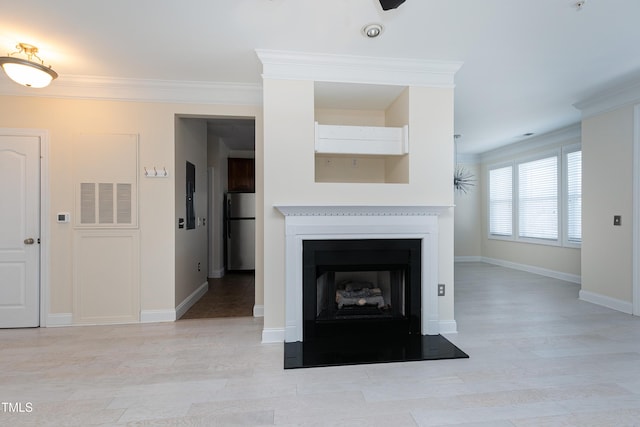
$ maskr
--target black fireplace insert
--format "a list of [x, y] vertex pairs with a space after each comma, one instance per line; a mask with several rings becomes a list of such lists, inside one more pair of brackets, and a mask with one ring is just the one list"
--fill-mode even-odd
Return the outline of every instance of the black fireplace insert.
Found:
[[320, 339], [333, 338], [337, 339], [341, 336], [358, 337], [375, 336], [377, 340], [383, 337], [414, 334], [421, 335], [421, 239], [361, 239], [357, 240], [303, 240], [303, 341], [308, 342]]

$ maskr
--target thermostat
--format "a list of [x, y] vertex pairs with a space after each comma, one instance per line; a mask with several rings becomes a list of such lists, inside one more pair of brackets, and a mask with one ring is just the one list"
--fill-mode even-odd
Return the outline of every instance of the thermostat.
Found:
[[70, 220], [70, 214], [66, 212], [62, 212], [57, 214], [57, 222], [60, 223], [68, 223]]

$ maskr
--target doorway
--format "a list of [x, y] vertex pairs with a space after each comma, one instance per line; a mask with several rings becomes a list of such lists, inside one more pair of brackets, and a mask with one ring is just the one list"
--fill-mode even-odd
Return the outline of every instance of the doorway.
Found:
[[[237, 158], [251, 160], [255, 158], [255, 118], [210, 117], [200, 119], [206, 122], [207, 131], [208, 205], [208, 272], [207, 277], [208, 289], [196, 303], [185, 312], [181, 319], [229, 317], [244, 317], [253, 316], [255, 301], [255, 270], [251, 267], [240, 270], [228, 264], [228, 222], [225, 215], [227, 202], [227, 196], [230, 191], [229, 159]], [[251, 244], [255, 246], [255, 236]]]

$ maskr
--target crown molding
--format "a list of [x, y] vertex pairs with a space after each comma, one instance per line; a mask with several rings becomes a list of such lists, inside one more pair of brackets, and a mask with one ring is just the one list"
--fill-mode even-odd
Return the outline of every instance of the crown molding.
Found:
[[463, 62], [449, 61], [432, 61], [415, 59], [370, 57], [360, 56], [310, 53], [256, 49], [256, 53], [263, 65], [262, 78], [268, 79], [311, 80], [315, 81], [394, 85], [439, 87], [448, 88], [454, 87], [454, 76], [461, 66]]
[[580, 142], [581, 134], [581, 121], [569, 126], [537, 136], [532, 137], [523, 141], [498, 148], [480, 154], [479, 158], [482, 163], [490, 162], [505, 158], [510, 158], [531, 150], [560, 145], [565, 144], [571, 141], [575, 141]]
[[46, 88], [39, 89], [27, 88], [12, 82], [7, 79], [0, 79], [0, 95], [28, 96], [64, 98], [95, 99], [163, 103], [214, 104], [237, 105], [262, 105], [262, 89], [260, 84], [204, 82], [142, 79], [113, 78], [94, 76], [62, 75]]
[[575, 103], [573, 106], [581, 111], [583, 119], [615, 110], [624, 106], [632, 105], [640, 103], [640, 81], [636, 81], [631, 83], [627, 82], [608, 89], [582, 101]]

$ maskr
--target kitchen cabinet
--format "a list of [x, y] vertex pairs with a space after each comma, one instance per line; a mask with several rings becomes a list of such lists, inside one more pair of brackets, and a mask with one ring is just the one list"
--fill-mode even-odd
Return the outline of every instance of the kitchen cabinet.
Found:
[[251, 158], [228, 158], [228, 192], [255, 192], [255, 160]]

